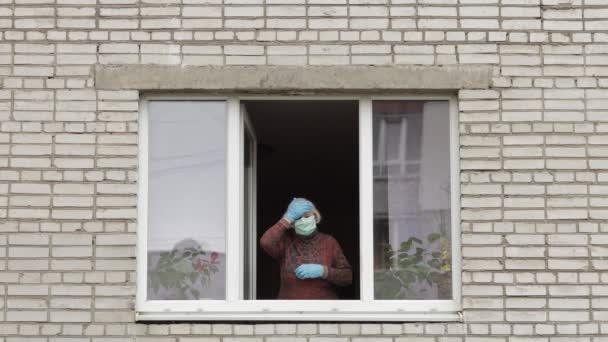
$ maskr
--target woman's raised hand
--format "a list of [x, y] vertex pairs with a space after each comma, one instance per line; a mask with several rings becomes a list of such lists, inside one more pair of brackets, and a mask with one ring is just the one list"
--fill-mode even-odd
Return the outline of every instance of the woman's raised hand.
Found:
[[283, 217], [292, 222], [302, 217], [306, 213], [313, 209], [312, 203], [311, 203], [305, 199], [301, 198], [293, 198], [288, 207], [286, 212]]

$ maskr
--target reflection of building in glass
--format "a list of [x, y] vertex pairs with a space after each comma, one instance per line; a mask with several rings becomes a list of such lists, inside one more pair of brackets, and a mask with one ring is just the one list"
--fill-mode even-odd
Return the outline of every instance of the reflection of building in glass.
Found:
[[[375, 241], [374, 262], [376, 271], [404, 268], [409, 261], [395, 257], [391, 252], [406, 252], [415, 255], [418, 248], [422, 248], [424, 257], [418, 264], [422, 264], [431, 260], [434, 252], [439, 252], [439, 235], [443, 240], [450, 239], [450, 209], [449, 126], [448, 101], [374, 101], [374, 227]], [[437, 286], [414, 280], [413, 291], [417, 299], [440, 298]], [[419, 239], [420, 243], [415, 240], [407, 242], [411, 238]]]

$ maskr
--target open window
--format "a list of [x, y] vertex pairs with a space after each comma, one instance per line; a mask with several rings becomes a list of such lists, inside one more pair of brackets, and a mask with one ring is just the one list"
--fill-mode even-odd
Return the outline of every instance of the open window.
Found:
[[[254, 215], [246, 225], [257, 225], [244, 240], [249, 250], [258, 252], [249, 260], [256, 260], [249, 274], [257, 278], [249, 286], [257, 289], [249, 299], [276, 299], [280, 287], [279, 264], [261, 249], [257, 247], [264, 232], [282, 216], [290, 200], [295, 196], [304, 197], [313, 201], [324, 217], [318, 230], [335, 238], [338, 242], [355, 275], [359, 275], [359, 216], [358, 131], [358, 100], [320, 100], [241, 100], [242, 112], [245, 124], [245, 149], [252, 148], [252, 153], [245, 152], [245, 198], [251, 198], [245, 205], [245, 216]], [[355, 276], [351, 285], [336, 288], [340, 300], [359, 299], [359, 279]], [[254, 146], [249, 146], [250, 137], [255, 137]], [[258, 195], [252, 198], [246, 193], [255, 191]], [[247, 154], [258, 157], [247, 161]], [[255, 170], [250, 170], [246, 165], [256, 165]], [[327, 125], [327, 118], [331, 118], [332, 126]]]
[[[149, 96], [142, 99], [140, 122], [140, 175], [137, 315], [142, 320], [358, 320], [362, 321], [457, 320], [460, 304], [457, 132], [455, 103], [453, 97], [361, 97], [343, 96], [307, 97], [301, 96], [277, 97], [233, 96], [227, 97]], [[310, 198], [324, 215], [318, 229], [336, 239], [353, 269], [352, 285], [338, 288], [338, 300], [277, 300], [280, 266], [259, 247], [260, 236], [281, 217], [293, 195]]]

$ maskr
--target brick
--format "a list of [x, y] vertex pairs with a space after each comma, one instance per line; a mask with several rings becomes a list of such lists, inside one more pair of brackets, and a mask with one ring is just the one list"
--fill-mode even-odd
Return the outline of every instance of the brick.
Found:
[[[0, 6], [0, 342], [132, 342], [135, 338], [152, 342], [192, 342], [201, 341], [599, 342], [608, 316], [608, 12], [604, 0], [16, 0]], [[92, 64], [145, 64], [212, 65], [405, 65], [421, 69], [423, 67], [492, 67], [491, 84], [486, 89], [464, 85], [457, 92], [463, 322], [250, 322], [134, 324], [137, 242], [141, 228], [137, 221], [139, 156], [140, 95], [154, 89], [99, 89]], [[419, 133], [408, 118], [407, 146]], [[416, 91], [423, 97], [434, 92]]]

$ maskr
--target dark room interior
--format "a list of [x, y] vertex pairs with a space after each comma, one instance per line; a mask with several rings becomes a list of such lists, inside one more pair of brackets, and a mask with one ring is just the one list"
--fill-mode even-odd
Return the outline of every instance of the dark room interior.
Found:
[[[359, 299], [359, 197], [358, 146], [358, 102], [353, 100], [249, 100], [243, 102], [253, 125], [258, 144], [257, 173], [257, 241], [266, 230], [281, 218], [293, 197], [305, 197], [315, 203], [323, 218], [318, 227], [319, 231], [332, 235], [340, 245], [353, 270], [353, 282], [351, 286], [337, 289], [340, 299]], [[276, 299], [279, 288], [279, 264], [258, 247], [257, 258], [257, 299]]]

